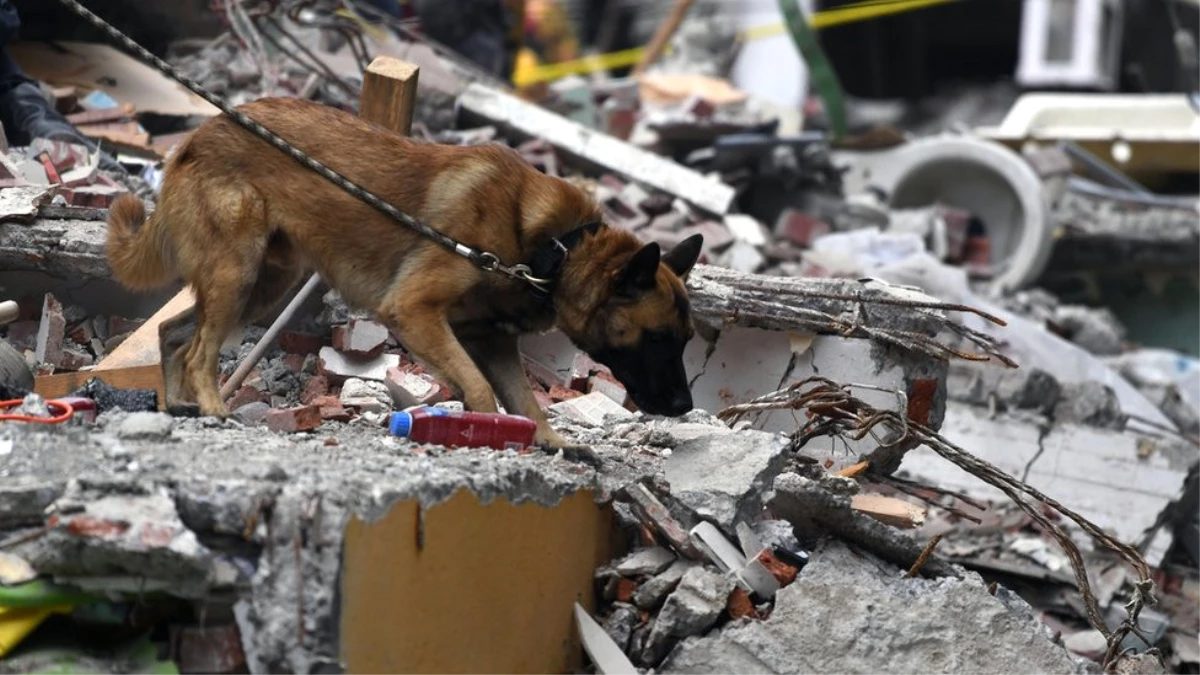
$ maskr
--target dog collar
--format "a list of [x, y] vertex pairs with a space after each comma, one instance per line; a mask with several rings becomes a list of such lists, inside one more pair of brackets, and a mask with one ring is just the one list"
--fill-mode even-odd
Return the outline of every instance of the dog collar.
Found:
[[535, 251], [529, 263], [530, 275], [536, 278], [550, 280], [543, 286], [533, 285], [529, 286], [531, 292], [540, 299], [548, 302], [552, 296], [558, 280], [558, 276], [571, 250], [581, 242], [585, 233], [595, 235], [603, 225], [600, 221], [594, 221], [579, 226], [559, 237], [554, 237]]

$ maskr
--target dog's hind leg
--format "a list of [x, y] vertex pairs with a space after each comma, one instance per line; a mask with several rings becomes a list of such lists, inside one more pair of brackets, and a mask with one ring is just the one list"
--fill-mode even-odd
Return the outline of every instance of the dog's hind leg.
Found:
[[220, 348], [228, 336], [242, 324], [243, 313], [256, 286], [260, 268], [264, 260], [268, 237], [263, 201], [252, 188], [245, 188], [221, 201], [206, 219], [205, 228], [214, 235], [204, 242], [203, 266], [196, 266], [190, 279], [196, 298], [196, 315], [197, 329], [185, 358], [185, 381], [195, 394], [202, 415], [223, 417], [229, 413], [219, 394], [218, 381]]
[[564, 447], [567, 441], [552, 428], [534, 395], [520, 357], [518, 336], [501, 334], [462, 341], [464, 346], [490, 382], [507, 412], [528, 417], [537, 423], [536, 442], [556, 447]]
[[190, 351], [197, 328], [197, 317], [194, 307], [190, 307], [179, 314], [163, 322], [159, 327], [160, 360], [165, 394], [164, 408], [173, 415], [195, 416], [200, 410], [195, 401], [195, 394], [188, 385], [184, 376], [186, 368], [187, 356]]

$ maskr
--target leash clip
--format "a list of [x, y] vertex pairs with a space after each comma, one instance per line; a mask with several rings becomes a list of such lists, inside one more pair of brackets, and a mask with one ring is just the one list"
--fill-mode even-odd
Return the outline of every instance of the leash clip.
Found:
[[499, 259], [494, 253], [484, 252], [478, 255], [479, 266], [485, 271], [501, 273], [511, 278], [527, 282], [542, 291], [546, 291], [545, 287], [553, 280], [533, 276], [531, 268], [523, 264], [519, 264], [509, 267], [502, 265]]

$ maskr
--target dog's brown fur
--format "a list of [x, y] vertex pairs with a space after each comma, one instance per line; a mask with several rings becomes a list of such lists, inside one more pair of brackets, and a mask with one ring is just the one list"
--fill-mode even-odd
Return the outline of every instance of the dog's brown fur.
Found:
[[[153, 289], [179, 277], [193, 286], [195, 309], [163, 325], [160, 334], [168, 408], [177, 411], [195, 403], [204, 415], [227, 415], [217, 384], [219, 347], [232, 332], [272, 311], [311, 268], [352, 306], [371, 310], [410, 352], [460, 390], [469, 410], [493, 412], [497, 394], [506, 409], [537, 420], [539, 442], [562, 445], [534, 399], [517, 350], [518, 334], [557, 326], [584, 351], [636, 353], [646, 335], [669, 336], [679, 352], [692, 334], [683, 280], [699, 254], [698, 240], [660, 257], [657, 248], [620, 229], [605, 227], [583, 239], [567, 258], [551, 306], [539, 306], [521, 283], [484, 271], [400, 224], [249, 133], [224, 115], [198, 128], [168, 160], [156, 211], [147, 220], [142, 203], [128, 194], [116, 200], [110, 212], [107, 255], [116, 279], [131, 290]], [[495, 144], [458, 147], [419, 142], [388, 131], [345, 112], [296, 99], [262, 99], [239, 109], [307, 153], [410, 215], [461, 242], [496, 255], [507, 264], [525, 261], [538, 246], [602, 215], [596, 205], [580, 188], [537, 171], [512, 150]], [[638, 284], [629, 281], [635, 256], [654, 265]]]

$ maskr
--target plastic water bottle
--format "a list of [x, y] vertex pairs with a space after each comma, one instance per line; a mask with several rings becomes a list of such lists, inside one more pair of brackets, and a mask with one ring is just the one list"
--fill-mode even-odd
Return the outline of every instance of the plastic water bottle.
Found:
[[536, 422], [523, 416], [493, 413], [459, 412], [433, 407], [422, 407], [413, 410], [392, 412], [388, 428], [393, 435], [423, 444], [440, 445], [447, 447], [487, 447], [495, 449], [521, 450], [532, 444], [536, 433]]

